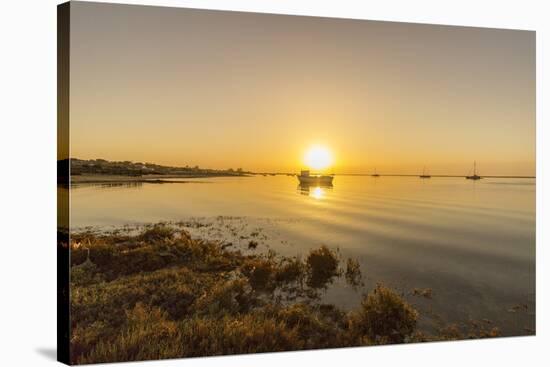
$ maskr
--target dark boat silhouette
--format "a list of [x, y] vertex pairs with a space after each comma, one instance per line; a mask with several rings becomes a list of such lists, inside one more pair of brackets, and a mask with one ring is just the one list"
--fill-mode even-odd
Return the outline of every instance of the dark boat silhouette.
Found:
[[423, 171], [422, 175], [418, 176], [423, 179], [431, 178], [431, 175], [426, 174], [425, 170], [425, 166], [423, 169]]
[[332, 185], [333, 177], [333, 175], [311, 175], [309, 170], [302, 170], [299, 176], [298, 174], [297, 177], [300, 183], [300, 185]]
[[477, 176], [476, 167], [476, 163], [474, 160], [474, 168], [473, 175], [468, 176], [464, 177], [467, 179], [474, 180], [480, 180], [482, 177], [478, 175]]
[[377, 172], [376, 167], [375, 170], [374, 174], [370, 175], [373, 177], [379, 177], [380, 176]]

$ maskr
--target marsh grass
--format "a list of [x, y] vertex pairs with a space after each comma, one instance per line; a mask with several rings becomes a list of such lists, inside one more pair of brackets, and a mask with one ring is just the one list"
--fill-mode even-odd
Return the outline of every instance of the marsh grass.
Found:
[[[464, 331], [450, 327], [443, 329], [439, 335], [425, 335], [416, 330], [419, 314], [404, 298], [392, 289], [379, 285], [366, 294], [358, 309], [347, 312], [320, 302], [320, 292], [343, 273], [339, 253], [324, 246], [310, 251], [305, 258], [280, 256], [271, 251], [265, 254], [245, 254], [220, 242], [194, 239], [181, 227], [161, 223], [145, 227], [141, 232], [133, 234], [128, 231], [101, 233], [89, 230], [72, 234], [71, 251], [71, 362], [75, 364], [218, 355], [353, 346], [464, 338]], [[345, 278], [354, 282], [360, 281], [360, 266], [355, 260], [347, 260]], [[485, 336], [496, 335], [496, 330], [478, 327], [476, 332]]]
[[384, 344], [403, 343], [415, 332], [418, 316], [418, 312], [399, 295], [395, 291], [378, 284], [375, 289], [364, 298], [359, 309], [354, 311], [349, 319], [350, 327], [351, 332], [367, 344]]
[[306, 259], [307, 271], [308, 278], [307, 279], [307, 284], [314, 288], [324, 287], [333, 281], [333, 279], [341, 274], [339, 267], [339, 258], [336, 252], [323, 245], [319, 248], [310, 251]]
[[364, 285], [362, 277], [362, 274], [359, 263], [356, 259], [348, 258], [346, 265], [345, 277], [348, 284], [356, 288]]

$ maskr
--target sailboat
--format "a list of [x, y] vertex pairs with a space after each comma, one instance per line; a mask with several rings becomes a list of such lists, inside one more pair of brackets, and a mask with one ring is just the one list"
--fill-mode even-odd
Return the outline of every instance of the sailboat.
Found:
[[474, 180], [480, 180], [482, 177], [478, 175], [477, 176], [476, 167], [476, 161], [474, 161], [474, 168], [473, 175], [468, 176], [464, 177], [467, 179]]
[[418, 176], [423, 179], [431, 178], [431, 175], [426, 174], [425, 170], [425, 166], [424, 166], [422, 175]]
[[373, 177], [379, 177], [380, 176], [377, 172], [376, 167], [375, 170], [374, 174], [370, 175]]

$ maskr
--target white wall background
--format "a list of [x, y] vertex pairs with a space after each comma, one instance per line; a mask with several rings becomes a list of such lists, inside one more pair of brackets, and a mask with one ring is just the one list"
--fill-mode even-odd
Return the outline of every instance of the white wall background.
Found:
[[[56, 343], [55, 299], [56, 255], [55, 251], [56, 203], [56, 8], [58, 0], [14, 0], [0, 2], [0, 324], [0, 366], [41, 366], [55, 363]], [[323, 366], [348, 365], [465, 366], [473, 365], [530, 366], [548, 365], [550, 357], [547, 351], [550, 341], [549, 304], [548, 238], [549, 198], [544, 188], [549, 188], [549, 166], [547, 162], [549, 143], [548, 109], [550, 30], [545, 1], [467, 0], [390, 0], [379, 2], [340, 0], [336, 1], [306, 0], [157, 0], [143, 1], [120, 1], [128, 3], [353, 18], [537, 30], [537, 337], [509, 338], [487, 340], [317, 351], [135, 363], [131, 366], [255, 366], [308, 365]]]

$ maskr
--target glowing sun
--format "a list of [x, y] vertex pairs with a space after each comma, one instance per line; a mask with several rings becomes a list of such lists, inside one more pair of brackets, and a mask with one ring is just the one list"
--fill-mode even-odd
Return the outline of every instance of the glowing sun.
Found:
[[332, 165], [333, 161], [333, 156], [329, 149], [323, 146], [316, 145], [310, 148], [306, 153], [304, 159], [305, 164], [311, 169], [319, 170], [324, 169]]

